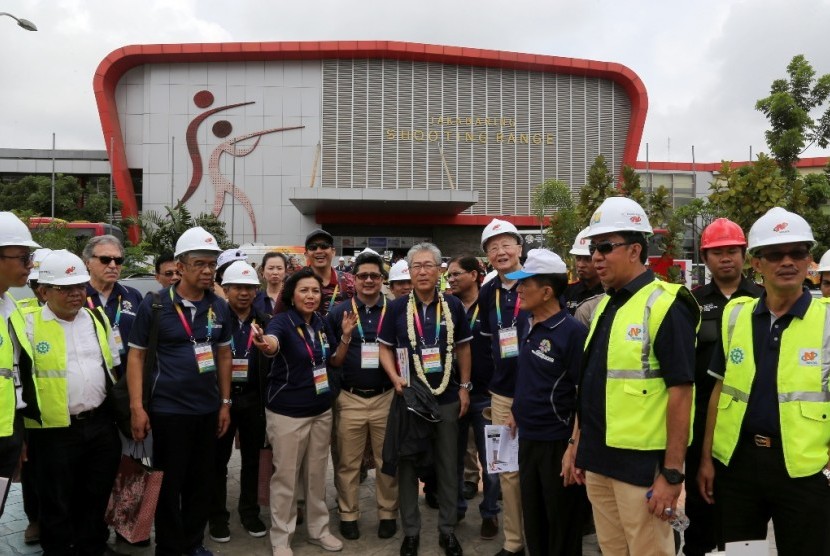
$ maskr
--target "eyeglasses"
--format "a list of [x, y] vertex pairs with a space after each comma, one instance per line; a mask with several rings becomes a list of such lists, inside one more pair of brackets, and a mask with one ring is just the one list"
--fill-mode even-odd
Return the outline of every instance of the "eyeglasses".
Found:
[[328, 250], [333, 246], [329, 243], [325, 242], [319, 242], [317, 243], [312, 243], [307, 245], [305, 250], [312, 252], [318, 250]]
[[51, 289], [57, 292], [66, 294], [77, 291], [86, 290], [86, 286], [85, 282], [80, 284], [62, 285], [47, 285], [47, 288]]
[[161, 274], [165, 277], [169, 278], [171, 277], [180, 275], [179, 271], [173, 270], [169, 270], [162, 273]]
[[519, 243], [512, 243], [508, 244], [506, 243], [501, 244], [491, 245], [487, 250], [487, 254], [495, 254], [502, 250], [505, 251], [510, 251], [517, 247], [519, 247]]
[[97, 256], [93, 255], [92, 258], [97, 258], [103, 265], [108, 266], [110, 263], [115, 262], [116, 266], [121, 266], [124, 262], [124, 257], [101, 256]]
[[188, 262], [184, 263], [185, 265], [196, 269], [201, 271], [207, 268], [211, 270], [211, 271], [215, 271], [217, 267], [217, 262], [215, 261], [205, 262], [207, 261], [197, 261], [192, 263]]
[[617, 242], [604, 241], [597, 243], [592, 243], [588, 245], [589, 252], [592, 256], [596, 251], [603, 255], [606, 255], [610, 253], [617, 247], [627, 245], [631, 245], [631, 242]]
[[32, 264], [34, 255], [33, 253], [22, 255], [4, 255], [0, 254], [0, 258], [5, 259], [14, 259], [18, 260], [25, 266]]
[[355, 275], [356, 278], [363, 281], [371, 279], [371, 280], [376, 281], [383, 277], [378, 273], [368, 272], [364, 272]]
[[770, 251], [758, 254], [758, 258], [763, 258], [770, 262], [775, 263], [781, 262], [785, 257], [789, 256], [794, 261], [802, 261], [808, 258], [811, 252], [807, 249], [803, 248], [801, 249], [796, 249], [788, 251]]
[[439, 266], [434, 263], [414, 263], [409, 267], [411, 272], [415, 272], [416, 273], [421, 271], [422, 269], [429, 272], [435, 270]]

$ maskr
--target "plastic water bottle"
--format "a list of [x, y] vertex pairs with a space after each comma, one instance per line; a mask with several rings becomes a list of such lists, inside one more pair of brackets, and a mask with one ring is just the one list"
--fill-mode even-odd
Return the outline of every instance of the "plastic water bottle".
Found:
[[[689, 518], [681, 508], [679, 508], [674, 512], [673, 512], [668, 522], [673, 529], [679, 533], [683, 533], [689, 526], [690, 522]], [[652, 490], [649, 490], [646, 495], [646, 499], [651, 499], [652, 494]]]

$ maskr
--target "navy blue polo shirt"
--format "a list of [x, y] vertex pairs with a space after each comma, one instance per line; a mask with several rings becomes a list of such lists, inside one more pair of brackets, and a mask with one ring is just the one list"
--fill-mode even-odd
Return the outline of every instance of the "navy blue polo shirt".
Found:
[[[332, 407], [332, 390], [331, 374], [328, 373], [329, 391], [318, 394], [315, 385], [313, 373], [314, 366], [328, 361], [337, 348], [338, 339], [330, 330], [325, 320], [317, 313], [313, 314], [310, 324], [306, 324], [304, 319], [292, 308], [273, 316], [264, 333], [275, 336], [279, 342], [279, 351], [273, 359], [269, 376], [266, 397], [266, 407], [275, 413], [291, 417], [300, 418], [318, 416]], [[309, 356], [309, 347], [314, 357]]]
[[[255, 323], [264, 329], [270, 319], [270, 315], [259, 312], [253, 308], [244, 320], [240, 320], [235, 311], [229, 306], [230, 313], [231, 337], [230, 345], [233, 359], [248, 359], [248, 371], [244, 380], [232, 380], [232, 393], [247, 396], [261, 393], [260, 385], [264, 383], [264, 377], [261, 373], [267, 373], [268, 369], [261, 369], [262, 356], [260, 351], [251, 343], [249, 348], [249, 341], [251, 337], [251, 324]], [[270, 360], [266, 361], [270, 364]]]
[[[450, 317], [454, 327], [454, 345], [471, 341], [472, 336], [463, 305], [460, 300], [450, 295], [445, 295], [444, 298], [450, 310], [449, 316], [442, 312], [440, 333], [436, 344], [436, 320], [438, 304], [438, 295], [436, 294], [428, 305], [424, 305], [415, 295], [416, 306], [424, 333], [423, 342], [418, 339], [417, 343], [419, 352], [424, 345], [428, 348], [440, 347], [441, 371], [426, 374], [427, 380], [433, 389], [437, 388], [442, 381], [447, 341], [446, 318]], [[412, 358], [413, 352], [407, 329], [407, 311], [409, 295], [395, 300], [389, 304], [387, 317], [389, 324], [384, 323], [380, 336], [379, 341], [393, 348], [407, 348], [412, 381], [417, 377]], [[458, 371], [454, 363], [449, 385], [446, 390], [436, 398], [439, 404], [453, 403], [458, 400]], [[417, 339], [418, 335], [417, 327], [413, 325]]]
[[[174, 298], [169, 297], [172, 286], [159, 291], [161, 307], [156, 364], [152, 378], [152, 392], [150, 409], [153, 413], [183, 415], [202, 415], [217, 412], [220, 406], [220, 399], [216, 372], [200, 373], [192, 340], [186, 331], [174, 306], [174, 301], [182, 310], [197, 343], [209, 341], [213, 349], [214, 361], [217, 361], [218, 347], [228, 345], [231, 339], [230, 314], [227, 303], [207, 289], [202, 300], [194, 302], [186, 301], [173, 289]], [[152, 317], [152, 297], [148, 297], [140, 304], [131, 332], [129, 342], [131, 346], [144, 349], [149, 345], [149, 334]], [[212, 329], [208, 337], [208, 318], [210, 312], [213, 318]]]
[[257, 311], [265, 314], [272, 315], [276, 313], [276, 303], [268, 296], [264, 290], [260, 290], [257, 294], [252, 304], [253, 308]]
[[491, 350], [491, 338], [481, 334], [481, 319], [480, 310], [476, 301], [466, 312], [466, 317], [473, 335], [471, 342], [471, 381], [474, 389], [469, 393], [472, 400], [482, 400], [490, 397], [489, 386], [493, 376], [494, 368], [493, 358]]
[[[753, 351], [756, 365], [756, 370], [742, 426], [742, 432], [751, 435], [761, 435], [776, 438], [781, 437], [777, 382], [777, 371], [780, 352], [781, 337], [794, 318], [803, 319], [812, 301], [810, 291], [804, 290], [801, 296], [785, 314], [772, 321], [773, 316], [766, 304], [766, 292], [762, 293], [752, 316]], [[725, 356], [722, 343], [715, 351], [709, 371], [718, 378], [723, 379], [726, 371]]]
[[[576, 458], [577, 467], [638, 486], [650, 486], [653, 482], [656, 470], [663, 460], [664, 450], [649, 451], [614, 448], [606, 445], [606, 406], [607, 354], [612, 323], [618, 310], [640, 289], [654, 280], [654, 273], [648, 269], [618, 291], [608, 290], [609, 300], [602, 314], [596, 314], [594, 318], [597, 323], [590, 344], [586, 346], [582, 361], [582, 369], [580, 377], [578, 405], [580, 428], [580, 440]], [[695, 331], [698, 315], [692, 313], [692, 309], [678, 296], [669, 309], [663, 321], [654, 335], [653, 349], [658, 360], [665, 384], [669, 387], [694, 383]]]
[[[384, 295], [380, 294], [378, 301], [375, 305], [369, 306], [365, 304], [356, 296], [351, 300], [343, 301], [330, 310], [326, 317], [329, 326], [339, 341], [342, 335], [342, 325], [343, 314], [353, 310], [352, 300], [358, 313], [363, 335], [357, 325], [352, 333], [346, 357], [341, 369], [341, 388], [354, 388], [366, 390], [381, 389], [388, 389], [392, 387], [391, 381], [379, 362], [377, 368], [363, 369], [361, 365], [361, 347], [364, 342], [377, 342], [379, 324], [382, 332], [389, 316], [388, 303]], [[384, 315], [384, 307], [388, 308]], [[384, 323], [380, 321], [382, 314]]]
[[577, 400], [576, 395], [580, 364], [585, 340], [589, 330], [572, 317], [565, 308], [556, 313], [541, 323], [536, 324], [520, 338], [520, 348], [515, 393], [513, 400], [512, 411], [521, 439], [539, 441], [555, 441], [569, 438], [573, 430], [573, 417], [576, 411]]
[[[128, 350], [131, 331], [138, 309], [142, 302], [143, 296], [138, 290], [116, 282], [103, 309], [113, 329], [117, 324], [122, 339], [122, 343], [125, 351], [121, 355], [121, 364], [115, 367], [116, 376], [120, 378], [126, 371]], [[101, 306], [101, 300], [98, 292], [89, 282], [86, 288], [87, 306], [97, 307]], [[118, 310], [120, 304], [120, 315]]]
[[[489, 387], [490, 392], [506, 397], [512, 398], [514, 394], [518, 358], [514, 357], [505, 359], [501, 358], [498, 335], [498, 330], [516, 325], [519, 338], [523, 334], [529, 314], [520, 310], [515, 318], [515, 308], [518, 302], [517, 281], [509, 290], [503, 287], [500, 277], [497, 275], [480, 289], [478, 301], [481, 321], [481, 334], [491, 338], [491, 350], [494, 363], [494, 372]], [[501, 322], [497, 308], [497, 299], [499, 303], [501, 315]]]

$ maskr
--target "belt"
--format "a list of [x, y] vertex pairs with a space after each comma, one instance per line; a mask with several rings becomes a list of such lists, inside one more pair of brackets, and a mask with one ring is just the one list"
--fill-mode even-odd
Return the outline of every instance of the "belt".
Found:
[[71, 422], [75, 422], [89, 420], [95, 417], [103, 414], [103, 410], [101, 406], [90, 410], [81, 412], [75, 415], [70, 415]]
[[770, 437], [758, 434], [746, 434], [745, 437], [747, 441], [757, 447], [768, 448], [781, 448], [781, 440], [778, 438]]
[[391, 387], [386, 387], [370, 389], [364, 389], [352, 387], [343, 387], [342, 389], [345, 391], [363, 398], [371, 398], [381, 394], [391, 389]]

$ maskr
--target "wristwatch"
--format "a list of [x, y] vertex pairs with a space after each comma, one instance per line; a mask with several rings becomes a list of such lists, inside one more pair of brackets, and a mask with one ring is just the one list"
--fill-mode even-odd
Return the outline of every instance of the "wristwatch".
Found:
[[232, 399], [223, 399], [225, 398], [221, 399], [221, 403], [230, 407], [233, 403]]
[[669, 484], [674, 485], [683, 483], [685, 476], [682, 472], [676, 469], [662, 467], [660, 472], [664, 477]]
[[473, 383], [471, 382], [463, 382], [465, 383], [460, 383], [460, 387], [465, 389], [468, 391], [472, 391], [473, 387]]
[[821, 472], [825, 477], [828, 481], [828, 485], [830, 485], [830, 469], [829, 469], [825, 467], [825, 468], [822, 469]]

